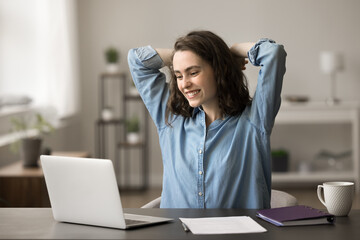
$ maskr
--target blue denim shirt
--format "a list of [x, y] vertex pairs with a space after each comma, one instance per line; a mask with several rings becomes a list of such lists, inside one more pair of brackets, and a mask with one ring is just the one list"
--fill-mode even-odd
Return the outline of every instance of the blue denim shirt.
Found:
[[271, 182], [271, 161], [270, 136], [276, 115], [280, 107], [281, 100], [280, 96], [285, 68], [286, 53], [283, 47], [268, 39], [260, 39], [248, 53], [249, 61], [256, 66], [261, 66], [258, 77], [257, 87], [251, 105], [246, 108], [241, 115], [236, 117], [230, 116], [215, 121], [206, 129], [205, 114], [200, 107], [194, 109], [192, 117], [186, 118], [177, 115], [171, 120], [171, 126], [165, 125], [165, 113], [169, 92], [165, 76], [159, 69], [163, 67], [163, 62], [155, 50], [149, 46], [130, 50], [128, 56], [129, 67], [135, 84], [157, 128], [162, 155], [163, 165], [163, 186], [161, 198], [161, 208], [233, 208], [258, 209], [270, 207]]

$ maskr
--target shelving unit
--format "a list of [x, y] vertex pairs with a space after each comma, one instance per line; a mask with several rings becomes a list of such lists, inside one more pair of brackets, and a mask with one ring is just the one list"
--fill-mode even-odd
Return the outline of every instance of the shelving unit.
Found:
[[[148, 121], [148, 113], [146, 108], [141, 99], [140, 95], [130, 95], [126, 92], [123, 99], [123, 113], [125, 117], [129, 115], [128, 112], [128, 103], [133, 102], [139, 103], [142, 105], [143, 119], [143, 134], [140, 142], [130, 143], [126, 141], [127, 137], [127, 132], [123, 130], [123, 136], [122, 140], [117, 142], [117, 148], [123, 152], [124, 166], [125, 171], [123, 181], [124, 179], [124, 185], [123, 190], [146, 190], [148, 187], [149, 172], [148, 159], [148, 128], [149, 130]], [[132, 180], [130, 175], [128, 171], [126, 171], [130, 169], [130, 162], [126, 159], [130, 159], [130, 151], [137, 150], [141, 152], [139, 158], [141, 164], [140, 165], [139, 177], [141, 178], [141, 182], [140, 186], [135, 187], [131, 185]]]
[[[112, 159], [119, 187], [122, 190], [145, 190], [148, 186], [148, 123], [148, 114], [144, 105], [139, 95], [129, 95], [127, 89], [127, 81], [130, 81], [125, 73], [101, 73], [99, 80], [99, 110], [98, 114], [99, 118], [95, 123], [96, 133], [96, 157], [103, 158]], [[142, 111], [143, 118], [140, 119], [142, 128], [142, 137], [140, 142], [132, 143], [127, 142], [126, 121], [129, 115], [129, 106], [131, 102], [139, 104], [140, 108], [135, 107], [137, 112]], [[110, 106], [113, 110], [113, 114], [112, 118], [106, 120], [102, 119], [102, 110]], [[137, 161], [137, 183], [133, 184], [134, 169], [132, 167], [134, 161]], [[138, 157], [134, 158], [130, 153], [132, 151], [138, 151]], [[111, 90], [113, 93], [111, 97]]]
[[[283, 173], [273, 173], [273, 183], [278, 184], [303, 183], [321, 183], [325, 181], [354, 181], [358, 192], [360, 192], [360, 157], [359, 153], [360, 143], [360, 136], [359, 121], [360, 117], [359, 112], [360, 107], [358, 102], [342, 102], [339, 104], [332, 106], [327, 105], [322, 102], [294, 103], [289, 103], [285, 102], [282, 106], [280, 111], [276, 117], [275, 126], [290, 125], [295, 128], [300, 125], [329, 124], [350, 124], [351, 128], [351, 139], [352, 161], [352, 169], [348, 170], [334, 172], [318, 171], [301, 173], [292, 171]], [[308, 137], [311, 139], [312, 135]]]

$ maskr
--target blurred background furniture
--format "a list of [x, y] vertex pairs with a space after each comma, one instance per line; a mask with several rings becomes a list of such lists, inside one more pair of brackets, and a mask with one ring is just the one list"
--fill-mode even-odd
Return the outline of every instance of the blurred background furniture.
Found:
[[[360, 106], [358, 102], [342, 101], [335, 105], [330, 106], [324, 102], [310, 102], [303, 103], [292, 103], [284, 102], [276, 118], [274, 129], [272, 135], [272, 147], [281, 146], [289, 151], [291, 165], [294, 167], [287, 172], [281, 173], [273, 173], [272, 177], [273, 186], [277, 187], [286, 185], [289, 186], [302, 184], [303, 186], [319, 184], [326, 181], [354, 181], [357, 191], [360, 192], [360, 155], [359, 151], [360, 145]], [[314, 159], [319, 152], [325, 148], [332, 150], [334, 146], [337, 148], [343, 148], [351, 151], [348, 167], [341, 169], [335, 169], [328, 171], [325, 169], [311, 169], [310, 165], [308, 169], [296, 169], [294, 166], [304, 164], [313, 164]], [[341, 136], [336, 136], [330, 139], [327, 134], [331, 134], [339, 126]], [[304, 131], [295, 136], [290, 132], [297, 128], [303, 129]], [[285, 129], [286, 137], [277, 135], [282, 128]], [[298, 161], [295, 164], [294, 160]], [[333, 145], [326, 145], [329, 143]]]
[[330, 105], [338, 104], [341, 100], [336, 97], [336, 74], [342, 70], [343, 70], [344, 66], [344, 61], [343, 56], [339, 53], [338, 53], [331, 51], [325, 51], [320, 53], [320, 63], [321, 69], [324, 74], [326, 74], [330, 75], [330, 96], [326, 99], [326, 103]]
[[[47, 191], [44, 177], [42, 169], [39, 163], [40, 167], [28, 168], [23, 167], [22, 161], [18, 161], [14, 163], [4, 167], [0, 168], [0, 207], [50, 207], [50, 203]], [[89, 157], [89, 154], [86, 152], [53, 152], [52, 155], [56, 155], [78, 157]]]
[[[131, 82], [126, 73], [120, 72], [109, 73], [105, 72], [100, 74], [99, 85], [99, 118], [95, 124], [96, 128], [95, 141], [96, 157], [101, 158], [110, 159], [113, 161], [116, 175], [119, 187], [122, 191], [137, 190], [143, 191], [147, 189], [149, 181], [148, 138], [148, 113], [139, 94], [130, 92], [131, 88], [127, 86], [127, 81]], [[132, 141], [129, 140], [129, 132], [130, 116], [134, 119], [142, 119], [135, 123], [140, 135], [139, 139]], [[144, 117], [137, 117], [140, 115]]]

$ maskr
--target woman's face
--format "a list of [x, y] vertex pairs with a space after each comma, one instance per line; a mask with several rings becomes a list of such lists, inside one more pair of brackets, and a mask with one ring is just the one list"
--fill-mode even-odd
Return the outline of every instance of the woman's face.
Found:
[[187, 99], [191, 107], [195, 107], [202, 106], [205, 112], [209, 110], [218, 108], [217, 89], [214, 72], [211, 66], [205, 61], [197, 55], [191, 51], [187, 50], [183, 51], [178, 51], [174, 54], [173, 61], [173, 67], [177, 82], [178, 88]]

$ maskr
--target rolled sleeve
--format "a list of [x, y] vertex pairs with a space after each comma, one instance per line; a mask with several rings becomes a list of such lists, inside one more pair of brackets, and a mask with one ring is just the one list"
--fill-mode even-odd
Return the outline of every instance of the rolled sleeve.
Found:
[[261, 45], [266, 42], [271, 43], [275, 43], [275, 41], [267, 38], [262, 38], [249, 50], [248, 55], [249, 61], [255, 66], [260, 66], [260, 62], [256, 60], [258, 59], [257, 58], [260, 46]]
[[146, 46], [144, 47], [135, 49], [135, 53], [138, 57], [145, 67], [152, 69], [159, 69], [163, 66], [163, 62], [159, 55], [157, 53], [155, 49], [154, 49], [150, 46]]

